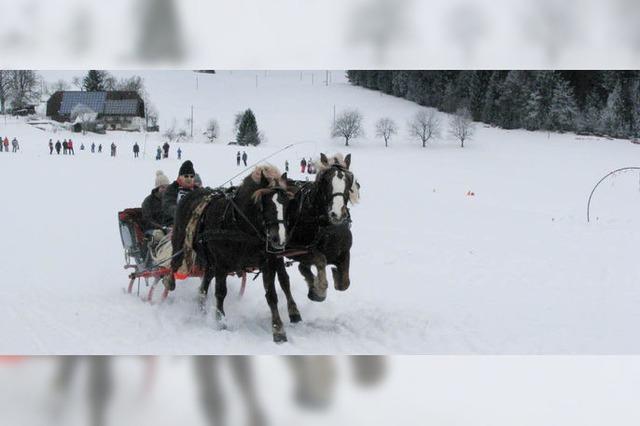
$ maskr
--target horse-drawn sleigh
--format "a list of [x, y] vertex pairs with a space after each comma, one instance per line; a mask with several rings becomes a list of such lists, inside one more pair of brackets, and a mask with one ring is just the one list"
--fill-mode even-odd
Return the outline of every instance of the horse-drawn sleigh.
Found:
[[[286, 258], [299, 263], [299, 269], [309, 287], [308, 297], [315, 302], [325, 300], [328, 285], [325, 271], [327, 264], [334, 264], [333, 274], [336, 290], [346, 290], [349, 286], [349, 253], [352, 242], [348, 202], [358, 202], [359, 186], [350, 170], [350, 155], [344, 158], [339, 155], [329, 158], [322, 154], [319, 171], [314, 182], [294, 181], [281, 174], [272, 166], [258, 166], [236, 188], [208, 188], [196, 189], [184, 197], [178, 205], [171, 241], [173, 252], [169, 259], [156, 259], [152, 247], [144, 246], [145, 236], [136, 217], [139, 213], [136, 209], [127, 209], [119, 213], [121, 235], [128, 267], [133, 268], [128, 289], [130, 293], [136, 280], [154, 278], [147, 299], [151, 299], [154, 287], [161, 279], [165, 285], [163, 300], [175, 286], [175, 280], [190, 277], [201, 277], [200, 306], [206, 311], [206, 299], [211, 280], [215, 277], [216, 319], [224, 327], [224, 302], [227, 292], [226, 278], [230, 273], [243, 277], [240, 293], [244, 292], [247, 272], [256, 271], [262, 275], [266, 298], [272, 314], [273, 341], [282, 342], [288, 340], [278, 312], [275, 285], [276, 275], [286, 297], [290, 322], [299, 322], [301, 317], [290, 290]], [[317, 267], [317, 277], [312, 273], [311, 266]]]

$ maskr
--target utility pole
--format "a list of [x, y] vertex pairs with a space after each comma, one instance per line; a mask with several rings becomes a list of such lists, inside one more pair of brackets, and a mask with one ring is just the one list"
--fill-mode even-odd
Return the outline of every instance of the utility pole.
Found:
[[191, 132], [191, 138], [193, 138], [193, 105], [191, 105], [191, 120], [190, 118], [191, 125], [191, 129], [190, 134]]

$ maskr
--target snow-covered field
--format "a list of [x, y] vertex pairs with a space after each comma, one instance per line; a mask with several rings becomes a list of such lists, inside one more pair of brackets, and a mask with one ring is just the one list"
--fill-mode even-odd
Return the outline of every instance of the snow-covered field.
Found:
[[[260, 148], [246, 148], [251, 163], [291, 143], [298, 144], [269, 160], [280, 168], [288, 158], [295, 178], [300, 158], [339, 151], [352, 154], [352, 168], [362, 185], [362, 203], [352, 208], [354, 241], [350, 289], [342, 294], [331, 289], [324, 304], [307, 300], [305, 284], [295, 267], [289, 270], [303, 323], [287, 326], [289, 342], [280, 346], [271, 342], [270, 317], [260, 280], [250, 283], [244, 298], [238, 298], [239, 280], [230, 277], [226, 304], [228, 330], [217, 331], [213, 319], [195, 313], [198, 280], [181, 281], [167, 303], [150, 305], [122, 292], [127, 283], [116, 213], [126, 207], [138, 206], [152, 187], [157, 168], [174, 178], [180, 165], [173, 146], [171, 159], [158, 162], [152, 158], [160, 140], [156, 134], [111, 133], [105, 136], [47, 133], [17, 120], [0, 118], [0, 136], [19, 137], [20, 153], [0, 153], [0, 179], [2, 190], [0, 264], [0, 353], [43, 354], [191, 354], [212, 353], [277, 354], [291, 353], [560, 354], [640, 353], [636, 327], [640, 319], [640, 271], [637, 260], [640, 212], [640, 179], [638, 173], [623, 173], [603, 183], [594, 197], [591, 223], [586, 223], [586, 200], [595, 182], [614, 168], [638, 165], [639, 146], [625, 141], [489, 128], [478, 123], [475, 137], [462, 148], [443, 131], [443, 137], [424, 149], [406, 135], [406, 121], [421, 107], [406, 101], [348, 85], [341, 72], [333, 71], [330, 85], [324, 85], [325, 72], [262, 72], [225, 72], [198, 76], [188, 71], [141, 71], [164, 128], [175, 120], [180, 128], [194, 106], [195, 133], [200, 134], [209, 118], [216, 118], [223, 129], [219, 143], [181, 143], [184, 159], [192, 159], [206, 186], [217, 186], [241, 170], [234, 164], [237, 147], [225, 145], [231, 139], [234, 113], [251, 107], [267, 140]], [[364, 114], [366, 135], [345, 148], [343, 141], [328, 137], [335, 104], [336, 111], [355, 107]], [[375, 135], [374, 122], [385, 115], [395, 119], [402, 129], [387, 148]], [[69, 137], [74, 140], [76, 156], [49, 156], [46, 142]], [[93, 141], [104, 144], [102, 155], [79, 150], [80, 141], [88, 145]], [[78, 72], [49, 71], [41, 73], [50, 81], [82, 74]], [[130, 149], [135, 140], [147, 149], [144, 158], [134, 159]], [[110, 158], [106, 149], [113, 140], [118, 146], [118, 158]], [[280, 299], [281, 314], [287, 318], [283, 295]]]

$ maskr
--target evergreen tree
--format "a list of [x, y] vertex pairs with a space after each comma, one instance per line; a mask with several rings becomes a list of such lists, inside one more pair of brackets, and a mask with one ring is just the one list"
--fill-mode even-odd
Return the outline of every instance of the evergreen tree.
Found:
[[474, 121], [481, 121], [484, 103], [485, 92], [491, 75], [491, 71], [472, 71], [468, 83], [469, 109]]
[[377, 88], [384, 93], [389, 94], [393, 94], [392, 87], [392, 71], [378, 71], [377, 78]]
[[554, 89], [549, 115], [549, 122], [551, 130], [568, 131], [575, 129], [576, 121], [578, 114], [578, 110], [572, 89], [567, 81], [560, 79], [559, 78]]
[[579, 115], [577, 126], [579, 131], [591, 133], [601, 131], [600, 127], [601, 125], [601, 107], [599, 97], [599, 95], [592, 91], [588, 96], [585, 102], [585, 106]]
[[398, 97], [407, 98], [407, 87], [409, 76], [409, 72], [405, 71], [397, 71], [393, 73], [392, 82], [392, 91], [393, 95]]
[[366, 75], [365, 87], [366, 87], [373, 90], [377, 90], [378, 88], [378, 71], [368, 70], [370, 71], [365, 71]]
[[535, 91], [531, 91], [528, 98], [525, 106], [525, 110], [523, 119], [523, 123], [526, 129], [531, 130], [537, 130], [543, 128], [546, 118], [542, 113], [541, 104], [541, 96], [539, 92]]
[[618, 81], [613, 90], [608, 97], [606, 105], [601, 114], [601, 127], [604, 132], [612, 136], [622, 136], [624, 125], [620, 112], [623, 108], [622, 93], [622, 85], [620, 81]]
[[84, 90], [91, 92], [100, 91], [105, 91], [105, 84], [106, 74], [104, 71], [94, 70], [90, 70], [84, 78], [83, 81], [83, 86]]
[[497, 121], [500, 126], [506, 129], [524, 128], [524, 115], [527, 104], [529, 100], [529, 89], [527, 85], [527, 76], [525, 71], [509, 71], [505, 80], [497, 103]]
[[258, 130], [256, 119], [251, 109], [247, 109], [243, 115], [242, 120], [240, 123], [236, 139], [237, 143], [241, 145], [257, 145], [261, 142]]
[[535, 73], [534, 86], [533, 91], [537, 93], [538, 101], [537, 112], [539, 123], [541, 129], [549, 130], [550, 128], [549, 115], [551, 107], [554, 90], [557, 82], [561, 77], [554, 71], [538, 71]]
[[482, 120], [486, 123], [493, 124], [497, 124], [498, 106], [498, 100], [500, 95], [502, 82], [501, 76], [499, 71], [494, 71], [491, 75], [484, 99], [484, 105], [482, 113]]
[[420, 72], [414, 71], [408, 73], [406, 93], [406, 99], [415, 102], [419, 104], [424, 105], [422, 98], [423, 88], [423, 80]]

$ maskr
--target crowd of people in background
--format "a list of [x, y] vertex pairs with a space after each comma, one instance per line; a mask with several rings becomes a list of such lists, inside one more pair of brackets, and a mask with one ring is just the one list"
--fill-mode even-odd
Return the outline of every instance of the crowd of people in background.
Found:
[[[8, 137], [6, 135], [3, 139], [0, 135], [0, 152], [9, 152], [9, 146], [10, 142]], [[11, 141], [12, 152], [15, 153], [19, 151], [19, 143], [16, 137], [14, 137]]]
[[[75, 155], [74, 144], [71, 139], [58, 140], [54, 143], [52, 139], [49, 139], [48, 146], [50, 155], [54, 155], [54, 151], [58, 155]], [[169, 158], [170, 145], [165, 141], [165, 144], [157, 147], [156, 156], [156, 160]], [[9, 152], [9, 140], [6, 136], [3, 140], [0, 136], [0, 152], [5, 151]], [[90, 146], [91, 153], [102, 153], [102, 144], [97, 144], [93, 141]], [[134, 158], [139, 158], [140, 152], [140, 145], [136, 141], [132, 147]], [[117, 157], [117, 145], [113, 141], [110, 146], [110, 157]], [[17, 140], [15, 137], [11, 143], [13, 147], [13, 152], [17, 152], [19, 149], [19, 145]], [[176, 152], [178, 161], [182, 158], [183, 151], [179, 147]], [[79, 150], [84, 151], [86, 146], [82, 142]]]
[[[301, 161], [300, 160], [301, 173], [315, 174], [317, 171], [314, 163], [310, 157], [308, 161], [303, 157]], [[288, 170], [288, 163], [284, 167]]]

